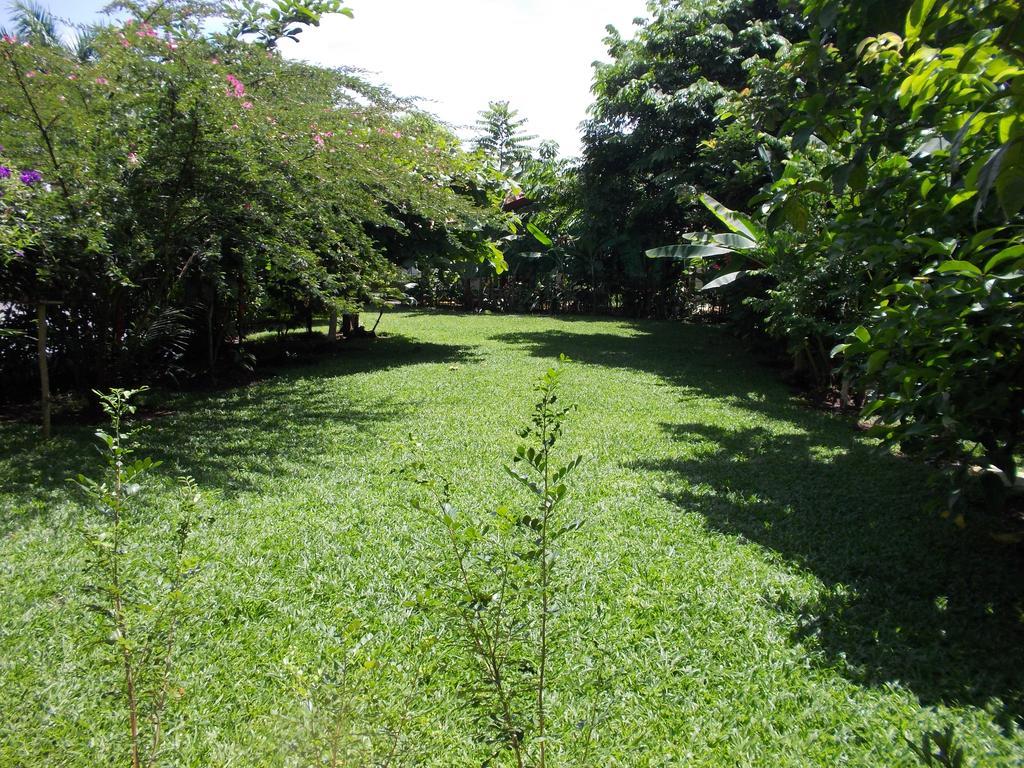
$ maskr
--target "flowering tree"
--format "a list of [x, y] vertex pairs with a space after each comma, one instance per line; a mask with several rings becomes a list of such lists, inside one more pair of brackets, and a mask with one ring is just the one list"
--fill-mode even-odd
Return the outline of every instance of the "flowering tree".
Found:
[[[38, 301], [59, 301], [62, 309], [50, 318], [50, 349], [61, 376], [83, 391], [146, 377], [212, 375], [231, 364], [246, 333], [266, 323], [337, 310], [352, 311], [393, 294], [398, 272], [388, 255], [398, 252], [413, 223], [444, 235], [455, 258], [480, 259], [486, 248], [477, 233], [499, 216], [495, 205], [457, 184], [476, 160], [463, 153], [450, 133], [414, 106], [344, 70], [330, 70], [284, 60], [273, 47], [274, 29], [254, 43], [250, 27], [212, 36], [202, 32], [206, 15], [228, 13], [224, 8], [173, 3], [123, 5], [133, 16], [121, 26], [98, 29], [91, 41], [95, 55], [84, 60], [68, 48], [7, 36], [0, 43], [0, 117], [5, 143], [1, 184], [11, 192], [0, 199], [0, 302], [22, 308], [22, 317]], [[0, 367], [26, 379], [27, 348], [11, 340], [0, 352]]]

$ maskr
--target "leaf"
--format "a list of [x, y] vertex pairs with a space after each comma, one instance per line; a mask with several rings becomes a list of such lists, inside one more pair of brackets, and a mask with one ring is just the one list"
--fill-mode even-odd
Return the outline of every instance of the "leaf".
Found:
[[963, 143], [971, 131], [971, 127], [975, 120], [987, 104], [987, 103], [976, 109], [965, 121], [956, 135], [950, 149], [950, 161], [951, 167], [954, 172], [958, 169], [959, 163], [959, 153]]
[[867, 373], [872, 374], [881, 369], [891, 353], [887, 350], [877, 350], [868, 357], [867, 364]]
[[1024, 206], [1024, 148], [1020, 140], [1015, 140], [1008, 145], [1004, 162], [995, 182], [996, 193], [1007, 219], [1012, 219]]
[[1015, 245], [1002, 250], [989, 259], [983, 270], [986, 274], [991, 272], [996, 267], [1010, 260], [1018, 259], [1024, 256], [1024, 245]]
[[790, 197], [784, 204], [782, 215], [787, 223], [796, 230], [802, 232], [806, 230], [809, 222], [809, 213], [807, 209], [797, 197]]
[[792, 146], [794, 150], [803, 150], [807, 145], [814, 131], [814, 126], [809, 124], [802, 127], [793, 134], [792, 141]]
[[754, 241], [761, 241], [764, 237], [764, 232], [762, 228], [745, 215], [727, 208], [709, 195], [703, 193], [700, 197], [703, 204], [732, 231], [742, 234]]
[[709, 245], [717, 244], [733, 250], [749, 250], [757, 247], [758, 244], [744, 235], [735, 233], [700, 233], [688, 233], [684, 235], [684, 238], [691, 241], [696, 244]]
[[860, 341], [866, 344], [870, 342], [871, 338], [870, 332], [863, 326], [859, 326], [851, 333]]
[[507, 271], [508, 267], [507, 263], [502, 252], [495, 243], [488, 241], [486, 245], [489, 251], [489, 255], [487, 259], [493, 266], [495, 273], [499, 275]]
[[832, 169], [831, 178], [833, 185], [833, 191], [836, 196], [842, 195], [849, 181], [850, 174], [853, 167], [852, 163], [847, 163], [837, 166]]
[[664, 258], [676, 260], [684, 260], [704, 258], [733, 252], [730, 248], [714, 245], [688, 245], [680, 244], [651, 249], [646, 251], [647, 258]]
[[849, 177], [849, 186], [856, 192], [863, 192], [867, 185], [869, 177], [867, 166], [861, 162], [852, 167]]
[[979, 276], [983, 273], [979, 267], [969, 262], [961, 260], [951, 260], [945, 262], [938, 267], [937, 271], [943, 274], [951, 272], [956, 272], [962, 274], [968, 274], [974, 276]]
[[550, 247], [554, 242], [541, 230], [531, 222], [526, 224], [527, 230], [543, 245]]
[[741, 270], [723, 275], [713, 280], [702, 287], [701, 291], [713, 290], [731, 284], [744, 275], [748, 274], [749, 270]]
[[915, 0], [906, 17], [904, 37], [908, 46], [912, 46], [919, 38], [929, 15], [935, 3], [935, 0]]
[[964, 202], [971, 199], [977, 195], [977, 189], [970, 189], [968, 190], [962, 190], [952, 195], [945, 208], [945, 213], [947, 213], [957, 206]]
[[992, 153], [980, 168], [974, 185], [979, 192], [974, 211], [974, 222], [976, 227], [978, 218], [986, 203], [990, 192], [999, 176], [1004, 161], [1011, 145], [1004, 144]]

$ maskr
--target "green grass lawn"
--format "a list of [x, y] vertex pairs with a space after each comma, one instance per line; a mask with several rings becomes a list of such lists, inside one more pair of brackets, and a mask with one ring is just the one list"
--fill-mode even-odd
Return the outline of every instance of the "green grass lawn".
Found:
[[[314, 746], [343, 720], [359, 740], [398, 723], [403, 732], [397, 765], [474, 766], [482, 759], [465, 702], [470, 679], [449, 640], [455, 629], [430, 605], [442, 540], [435, 523], [409, 506], [418, 490], [396, 473], [411, 434], [423, 444], [421, 459], [456, 482], [459, 506], [472, 510], [528, 503], [502, 470], [533, 401], [532, 382], [563, 352], [575, 360], [564, 374], [564, 397], [580, 405], [567, 424], [565, 452], [585, 454], [568, 506], [586, 525], [567, 543], [560, 568], [569, 580], [558, 621], [573, 630], [557, 648], [556, 721], [561, 734], [583, 719], [598, 721], [594, 766], [915, 766], [903, 736], [954, 723], [971, 766], [1012, 766], [1024, 762], [1024, 585], [1020, 555], [939, 518], [931, 472], [904, 460], [877, 454], [847, 419], [809, 410], [723, 331], [668, 323], [407, 313], [384, 317], [383, 338], [311, 364], [286, 368], [250, 387], [162, 398], [160, 414], [146, 420], [142, 453], [164, 461], [150, 507], [154, 533], [166, 526], [174, 474], [192, 474], [206, 494], [211, 517], [193, 540], [204, 567], [192, 584], [178, 652], [166, 766], [315, 765]], [[89, 640], [80, 520], [88, 512], [65, 478], [96, 465], [91, 427], [58, 427], [58, 438], [40, 448], [29, 426], [7, 424], [0, 434], [0, 766], [124, 766], [124, 725], [115, 708], [116, 671], [100, 663], [106, 651]], [[571, 753], [571, 737], [551, 749]], [[344, 686], [329, 671], [347, 669]]]

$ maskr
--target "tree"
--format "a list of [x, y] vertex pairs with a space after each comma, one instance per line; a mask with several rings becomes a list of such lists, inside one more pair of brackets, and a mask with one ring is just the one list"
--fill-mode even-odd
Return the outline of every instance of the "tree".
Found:
[[1017, 40], [1021, 3], [955, 0], [857, 4], [807, 0], [808, 34], [751, 69], [750, 87], [720, 103], [718, 137], [729, 131], [753, 136], [772, 178], [755, 200], [767, 231], [751, 254], [762, 267], [766, 290], [746, 301], [761, 328], [807, 362], [820, 386], [830, 385], [832, 366], [839, 363], [844, 386], [867, 402], [863, 413], [884, 445], [930, 460], [950, 471], [953, 508], [962, 507], [973, 477], [979, 477], [986, 501], [998, 508], [1014, 485], [1024, 423], [1024, 332], [1020, 294], [1024, 281], [1024, 104], [1021, 87], [1024, 57]]
[[474, 146], [485, 154], [503, 174], [514, 177], [522, 168], [523, 163], [529, 158], [531, 153], [529, 142], [535, 140], [536, 136], [526, 134], [524, 128], [528, 119], [518, 117], [518, 111], [511, 108], [508, 101], [491, 101], [487, 108], [479, 113], [480, 117], [476, 123], [478, 135], [474, 142]]
[[[347, 71], [285, 61], [269, 46], [203, 30], [208, 9], [197, 12], [186, 2], [131, 5], [132, 18], [117, 26], [96, 30], [93, 55], [84, 59], [61, 45], [23, 45], [14, 37], [0, 41], [0, 118], [4, 140], [0, 220], [4, 225], [0, 266], [0, 302], [14, 306], [7, 320], [13, 329], [26, 329], [38, 301], [61, 301], [61, 312], [51, 314], [49, 349], [58, 385], [86, 392], [122, 383], [220, 375], [244, 363], [240, 347], [248, 333], [270, 323], [297, 324], [320, 312], [356, 312], [362, 307], [400, 296], [399, 273], [385, 251], [410, 236], [409, 222], [423, 222], [464, 246], [453, 257], [485, 261], [489, 253], [480, 232], [498, 221], [497, 203], [453, 189], [454, 180], [471, 174], [477, 159], [461, 150], [452, 134], [409, 103]], [[0, 366], [7, 381], [26, 380], [27, 336], [4, 335]]]
[[607, 278], [631, 314], [651, 314], [672, 307], [679, 267], [646, 259], [644, 250], [678, 240], [681, 234], [712, 222], [698, 200], [699, 192], [711, 192], [731, 208], [742, 208], [770, 175], [757, 157], [755, 136], [739, 134], [723, 145], [712, 142], [718, 123], [716, 104], [748, 86], [750, 68], [759, 60], [770, 60], [800, 27], [800, 21], [776, 1], [716, 0], [712, 2], [677, 0], [653, 5], [653, 17], [640, 25], [632, 39], [626, 40], [612, 27], [606, 39], [611, 62], [597, 65], [594, 86], [595, 100], [584, 128], [584, 161], [580, 172], [583, 215], [595, 241], [602, 243]]

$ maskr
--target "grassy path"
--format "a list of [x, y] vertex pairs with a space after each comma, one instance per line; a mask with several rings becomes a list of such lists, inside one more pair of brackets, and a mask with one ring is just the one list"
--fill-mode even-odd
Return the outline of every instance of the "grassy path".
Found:
[[[586, 455], [570, 504], [586, 523], [565, 554], [565, 570], [577, 575], [566, 602], [556, 717], [561, 724], [597, 720], [596, 766], [914, 766], [902, 735], [955, 722], [971, 765], [1021, 765], [1024, 739], [1016, 724], [1024, 712], [1024, 583], [1020, 559], [938, 519], [928, 471], [878, 454], [844, 421], [805, 408], [724, 333], [672, 324], [514, 317], [386, 316], [375, 345], [287, 371], [245, 389], [172, 398], [142, 437], [147, 453], [164, 460], [163, 474], [191, 473], [207, 494], [213, 519], [195, 539], [205, 567], [192, 589], [190, 617], [184, 626], [168, 740], [176, 766], [315, 765], [315, 750], [340, 723], [359, 732], [401, 725], [403, 765], [479, 766], [463, 695], [467, 683], [429, 600], [438, 539], [434, 526], [408, 506], [415, 490], [393, 473], [411, 433], [424, 445], [422, 459], [455, 481], [463, 508], [523, 502], [501, 470], [532, 401], [531, 383], [560, 352], [577, 361], [565, 373], [565, 397], [580, 405], [568, 424], [567, 451]], [[123, 729], [106, 696], [116, 680], [87, 645], [79, 522], [83, 511], [65, 478], [90, 466], [91, 429], [68, 429], [42, 449], [26, 427], [0, 424], [0, 766], [117, 765]], [[153, 530], [165, 525], [171, 481], [152, 496]]]

